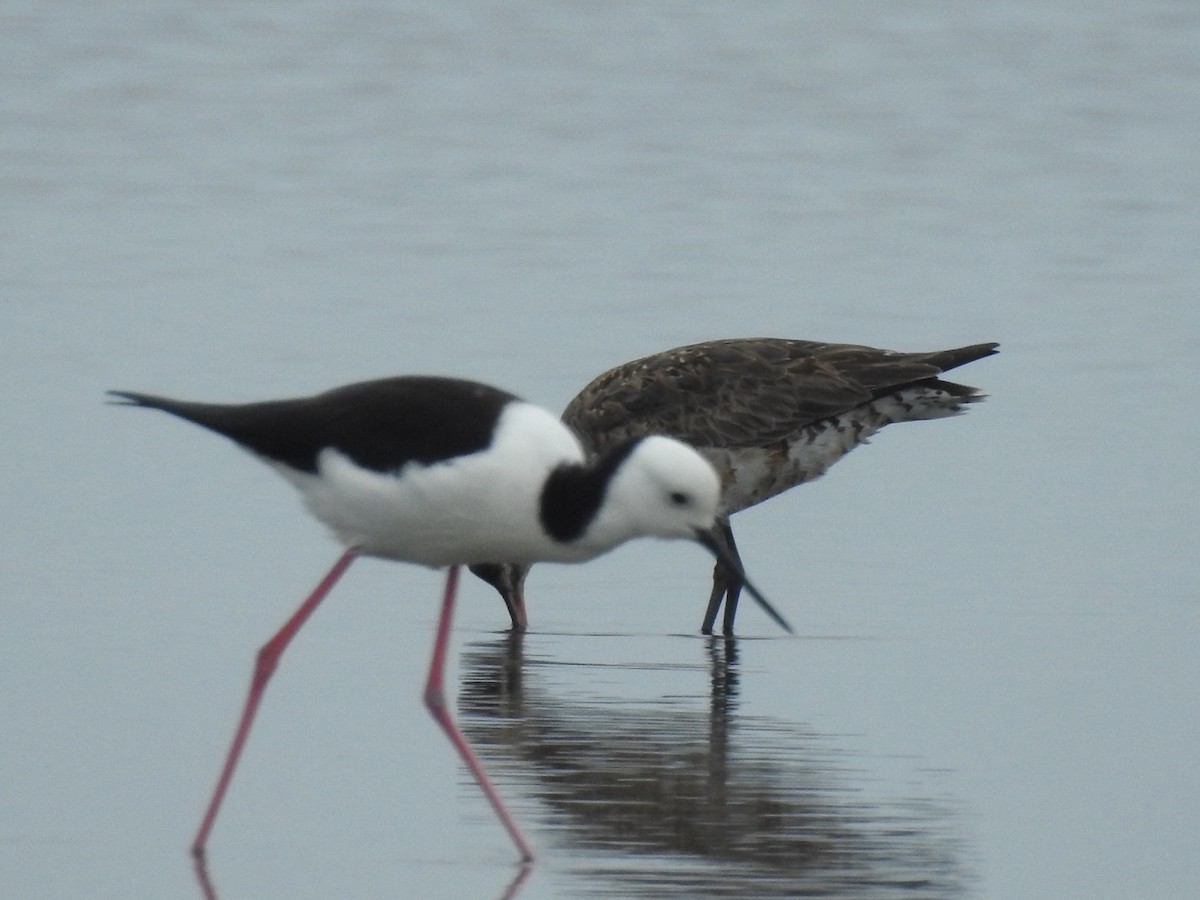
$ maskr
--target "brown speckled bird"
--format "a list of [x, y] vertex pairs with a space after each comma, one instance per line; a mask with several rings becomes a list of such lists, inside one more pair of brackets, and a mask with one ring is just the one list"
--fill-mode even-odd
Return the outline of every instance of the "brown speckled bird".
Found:
[[[944, 351], [903, 352], [853, 345], [769, 338], [719, 340], [683, 346], [622, 364], [598, 376], [569, 403], [562, 417], [589, 453], [600, 454], [624, 440], [647, 434], [663, 434], [693, 445], [716, 468], [722, 479], [721, 513], [716, 530], [731, 558], [740, 561], [729, 521], [731, 515], [822, 475], [828, 467], [888, 424], [952, 416], [985, 396], [975, 388], [941, 380], [941, 373], [997, 352], [998, 343], [984, 343]], [[509, 564], [471, 566], [473, 572], [496, 588], [505, 600], [515, 630], [525, 629], [524, 582], [529, 567]], [[724, 599], [724, 633], [732, 635], [741, 583], [737, 576], [718, 563], [714, 570], [712, 588], [701, 630], [710, 635]]]

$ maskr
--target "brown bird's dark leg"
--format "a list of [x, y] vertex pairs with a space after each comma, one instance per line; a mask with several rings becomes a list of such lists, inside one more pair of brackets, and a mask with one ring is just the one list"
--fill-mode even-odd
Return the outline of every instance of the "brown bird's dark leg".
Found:
[[[713, 569], [713, 585], [701, 630], [703, 634], [711, 635], [722, 600], [728, 596], [723, 626], [727, 635], [733, 633], [733, 623], [736, 612], [737, 603], [742, 584], [740, 577], [718, 560]], [[716, 535], [726, 554], [740, 566], [741, 562], [728, 518], [721, 516], [716, 529]]]
[[478, 577], [488, 583], [500, 593], [510, 616], [512, 631], [523, 632], [527, 629], [527, 619], [524, 602], [523, 585], [528, 568], [512, 564], [499, 564], [488, 563], [470, 565], [469, 570]]
[[[739, 576], [731, 572], [727, 572], [728, 579], [723, 622], [723, 631], [726, 638], [734, 635], [734, 623], [743, 582]], [[728, 520], [723, 521], [723, 533], [734, 560], [741, 566], [741, 561]]]

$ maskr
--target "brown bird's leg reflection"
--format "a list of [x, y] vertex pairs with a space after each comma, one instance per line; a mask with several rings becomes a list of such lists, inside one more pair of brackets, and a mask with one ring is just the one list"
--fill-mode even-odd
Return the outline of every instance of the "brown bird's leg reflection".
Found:
[[502, 661], [500, 685], [502, 700], [507, 699], [514, 700], [519, 709], [522, 678], [522, 668], [524, 660], [523, 649], [524, 631], [514, 630], [509, 632], [505, 635], [504, 642], [505, 651]]
[[710, 797], [710, 813], [722, 816], [727, 800], [727, 786], [729, 775], [729, 736], [731, 713], [735, 707], [738, 691], [737, 642], [731, 635], [723, 637], [709, 637], [706, 642], [709, 659], [711, 692], [710, 697], [709, 737], [707, 760]]
[[710, 762], [720, 764], [720, 772], [724, 774], [728, 747], [731, 713], [735, 710], [739, 687], [738, 654], [737, 639], [731, 636], [719, 637], [709, 637], [706, 641], [709, 658], [711, 691], [710, 696], [710, 718], [709, 722]]
[[711, 685], [711, 699], [714, 715], [728, 716], [732, 701], [736, 700], [739, 691], [738, 652], [738, 641], [732, 636], [711, 636], [706, 639], [706, 646], [709, 654]]

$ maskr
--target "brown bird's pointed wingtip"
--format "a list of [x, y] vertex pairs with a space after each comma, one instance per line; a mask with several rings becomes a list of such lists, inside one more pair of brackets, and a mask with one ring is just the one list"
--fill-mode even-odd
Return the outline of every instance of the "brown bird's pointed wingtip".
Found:
[[106, 390], [107, 398], [105, 402], [109, 405], [113, 405], [157, 409], [171, 411], [174, 402], [162, 397], [133, 391], [115, 390]]
[[[946, 352], [956, 359], [955, 365], [960, 365], [966, 362], [979, 360], [998, 353], [1000, 348], [999, 342], [984, 342], [965, 346]], [[961, 358], [961, 362], [956, 361]]]
[[135, 394], [129, 392], [117, 390], [109, 390], [105, 392], [106, 398], [105, 402], [110, 405], [123, 405], [127, 406], [134, 405], [139, 405]]
[[925, 361], [936, 367], [942, 372], [946, 372], [964, 365], [998, 353], [1000, 346], [998, 342], [985, 342], [924, 354]]
[[139, 392], [119, 390], [106, 390], [107, 398], [105, 402], [110, 405], [142, 407], [154, 407], [160, 398]]

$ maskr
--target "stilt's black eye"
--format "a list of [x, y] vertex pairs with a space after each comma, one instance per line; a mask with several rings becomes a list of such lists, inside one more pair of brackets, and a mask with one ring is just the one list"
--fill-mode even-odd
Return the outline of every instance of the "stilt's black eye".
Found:
[[676, 491], [671, 493], [669, 496], [669, 500], [674, 506], [681, 507], [689, 505], [690, 501], [689, 495], [683, 492]]

